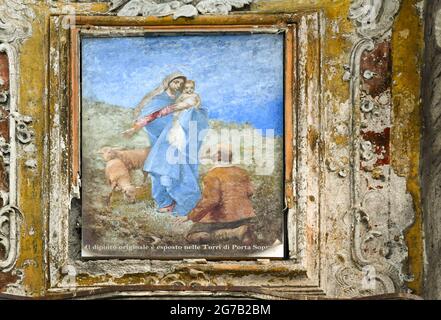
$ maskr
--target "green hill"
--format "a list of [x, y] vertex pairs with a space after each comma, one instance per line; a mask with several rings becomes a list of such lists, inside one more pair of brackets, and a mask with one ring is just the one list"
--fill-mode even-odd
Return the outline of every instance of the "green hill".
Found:
[[[163, 244], [185, 243], [184, 237], [192, 222], [180, 223], [174, 217], [169, 214], [158, 213], [150, 194], [150, 186], [144, 184], [141, 171], [133, 173], [133, 184], [138, 187], [136, 203], [131, 204], [126, 202], [121, 194], [116, 193], [110, 208], [105, 208], [105, 199], [110, 191], [106, 181], [104, 172], [105, 163], [98, 151], [103, 147], [107, 146], [131, 149], [149, 147], [149, 140], [146, 133], [142, 130], [130, 139], [123, 138], [121, 133], [132, 126], [132, 110], [99, 102], [83, 100], [82, 109], [82, 176], [83, 238], [86, 243], [143, 245], [150, 244], [158, 239]], [[277, 239], [281, 240], [282, 228], [283, 190], [283, 155], [282, 150], [283, 142], [282, 138], [275, 138], [273, 142], [275, 146], [275, 167], [268, 175], [259, 175], [259, 168], [263, 165], [254, 156], [248, 164], [239, 164], [250, 172], [255, 189], [255, 195], [253, 201], [258, 218], [256, 232], [259, 244], [266, 245], [271, 244]], [[234, 129], [244, 133], [247, 129], [254, 129], [250, 125], [226, 123], [220, 121], [210, 120], [210, 128], [214, 130], [206, 138], [205, 147], [214, 141], [213, 137], [223, 129]], [[144, 251], [122, 252], [101, 252], [107, 255], [141, 256], [150, 254]], [[210, 165], [202, 165], [200, 168], [201, 176], [210, 169]], [[242, 157], [247, 147], [241, 146]]]

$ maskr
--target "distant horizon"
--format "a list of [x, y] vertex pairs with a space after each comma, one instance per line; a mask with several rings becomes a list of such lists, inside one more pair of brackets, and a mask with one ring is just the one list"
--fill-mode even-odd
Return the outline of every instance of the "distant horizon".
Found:
[[[261, 130], [264, 137], [265, 135], [266, 130], [273, 130], [275, 129], [273, 128], [267, 128], [263, 129], [254, 127], [252, 123], [250, 122], [232, 122], [217, 118], [209, 118], [209, 122], [219, 122], [227, 124], [242, 126], [251, 126], [256, 130]], [[94, 98], [83, 97], [82, 99], [84, 103], [86, 101], [90, 103], [96, 103], [101, 105], [105, 105], [109, 107], [112, 107], [121, 109], [121, 111], [129, 111], [129, 109], [119, 105], [115, 104], [111, 104], [104, 101], [94, 100], [92, 99]], [[275, 136], [275, 138], [281, 138], [281, 135], [276, 134], [275, 130], [274, 132]]]
[[146, 93], [158, 86], [166, 75], [176, 71], [182, 71], [188, 78], [196, 81], [196, 92], [201, 96], [203, 105], [208, 111], [210, 119], [241, 124], [251, 123], [256, 129], [274, 129], [276, 135], [283, 135], [283, 35], [264, 34], [242, 35], [212, 35], [123, 37], [101, 38], [82, 38], [82, 86], [83, 98], [125, 108], [134, 108]]

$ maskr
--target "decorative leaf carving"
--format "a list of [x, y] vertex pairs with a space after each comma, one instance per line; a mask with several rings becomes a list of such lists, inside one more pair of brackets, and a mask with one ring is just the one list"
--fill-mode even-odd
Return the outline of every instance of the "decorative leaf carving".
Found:
[[400, 6], [400, 0], [353, 0], [350, 7], [349, 18], [355, 21], [357, 25], [357, 32], [363, 37], [372, 39], [380, 37], [390, 30]]
[[12, 206], [6, 206], [0, 209], [0, 245], [4, 248], [5, 256], [0, 259], [0, 270], [10, 270], [14, 266], [16, 259], [17, 255], [19, 238], [18, 227], [19, 220], [21, 215], [18, 209]]
[[10, 43], [15, 41], [20, 42], [29, 37], [32, 32], [32, 21], [35, 17], [35, 15], [31, 8], [26, 4], [19, 0], [3, 0], [0, 4], [0, 42]]
[[200, 14], [209, 14], [226, 15], [235, 8], [241, 8], [248, 4], [252, 3], [255, 0], [175, 0], [171, 1], [151, 0], [112, 0], [111, 3], [110, 11], [117, 11], [117, 16], [153, 16], [160, 17], [172, 15], [175, 19], [181, 17], [194, 17]]
[[[359, 38], [354, 45], [351, 54], [351, 62], [350, 67], [346, 69], [345, 79], [350, 80], [350, 100], [352, 105], [353, 121], [350, 134], [352, 143], [351, 188], [351, 213], [352, 217], [351, 230], [351, 260], [337, 271], [335, 278], [343, 295], [352, 296], [387, 293], [392, 293], [403, 290], [404, 282], [408, 277], [402, 273], [402, 258], [397, 256], [397, 251], [407, 252], [406, 243], [394, 239], [394, 244], [391, 244], [392, 220], [390, 216], [391, 209], [389, 205], [390, 199], [387, 192], [388, 188], [392, 188], [390, 173], [386, 165], [381, 170], [385, 172], [381, 182], [381, 189], [369, 191], [368, 177], [371, 173], [362, 171], [361, 167], [368, 168], [367, 163], [376, 162], [378, 156], [372, 142], [359, 135], [362, 130], [362, 123], [359, 119], [364, 119], [363, 126], [368, 127], [375, 133], [384, 127], [391, 127], [390, 117], [385, 116], [379, 129], [373, 116], [375, 105], [381, 100], [385, 110], [390, 113], [390, 105], [387, 96], [389, 88], [378, 97], [368, 97], [361, 90], [362, 77], [366, 80], [371, 80], [374, 74], [361, 66], [363, 53], [370, 52], [388, 35], [400, 6], [400, 0], [352, 0], [349, 14], [349, 18], [354, 21]], [[402, 225], [397, 233], [401, 236], [406, 226]], [[380, 73], [380, 77], [387, 76]]]
[[[10, 111], [17, 114], [18, 60], [19, 47], [23, 41], [30, 37], [32, 33], [32, 21], [36, 17], [29, 3], [35, 3], [27, 0], [0, 0], [0, 52], [6, 52], [9, 66], [9, 78], [10, 88], [9, 92], [0, 92], [0, 102], [7, 105], [2, 106], [3, 110]], [[0, 271], [8, 271], [12, 269], [16, 262], [19, 248], [20, 228], [19, 224], [21, 215], [19, 209], [14, 206], [16, 201], [14, 195], [16, 190], [12, 190], [5, 188], [0, 191], [0, 197], [2, 201], [2, 206], [0, 209], [0, 243], [2, 255], [0, 258]], [[15, 138], [23, 143], [33, 137], [33, 132], [27, 128], [27, 124], [31, 122], [31, 117], [21, 116], [11, 137], [0, 137], [0, 157], [5, 165], [11, 165], [11, 170], [15, 170], [16, 162], [9, 163], [13, 153], [16, 154], [16, 149], [13, 150], [9, 141]], [[17, 121], [10, 117], [8, 121]]]
[[197, 15], [198, 15], [198, 10], [192, 5], [183, 5], [183, 6], [177, 9], [173, 15], [174, 19], [176, 19], [180, 17], [193, 17]]

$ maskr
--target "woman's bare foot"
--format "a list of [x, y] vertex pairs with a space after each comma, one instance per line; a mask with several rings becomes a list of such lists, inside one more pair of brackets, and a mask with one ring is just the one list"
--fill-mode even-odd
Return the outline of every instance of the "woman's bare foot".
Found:
[[172, 204], [166, 207], [160, 208], [158, 211], [162, 213], [171, 212], [172, 212], [176, 204], [173, 202]]

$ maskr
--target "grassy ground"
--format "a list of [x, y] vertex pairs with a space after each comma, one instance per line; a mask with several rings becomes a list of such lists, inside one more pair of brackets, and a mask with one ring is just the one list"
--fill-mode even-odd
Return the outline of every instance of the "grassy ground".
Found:
[[[223, 243], [231, 246], [222, 248], [196, 248], [185, 242], [185, 236], [192, 224], [191, 222], [183, 223], [169, 213], [158, 213], [150, 194], [150, 184], [144, 182], [142, 172], [133, 172], [133, 184], [137, 186], [136, 203], [129, 204], [120, 193], [115, 192], [110, 207], [106, 207], [105, 200], [110, 191], [105, 179], [105, 163], [98, 152], [104, 146], [129, 148], [144, 148], [150, 144], [143, 130], [130, 140], [123, 139], [120, 133], [131, 126], [131, 111], [125, 109], [96, 102], [84, 101], [82, 119], [82, 191], [83, 247], [89, 249], [84, 251], [86, 255], [127, 256], [218, 256], [245, 256], [259, 250], [255, 247], [246, 251], [236, 250], [232, 247], [238, 243]], [[255, 160], [245, 168], [250, 172], [255, 190], [253, 202], [257, 217], [256, 230], [257, 246], [269, 246], [277, 240], [282, 240], [283, 179], [282, 160], [282, 138], [276, 138], [276, 167], [271, 175], [255, 175], [258, 166]], [[226, 124], [213, 120], [209, 125], [215, 130], [226, 128]], [[210, 165], [201, 165], [200, 170], [201, 176], [210, 169]], [[250, 127], [234, 125], [235, 129], [241, 130]], [[228, 129], [234, 127], [228, 123]]]

